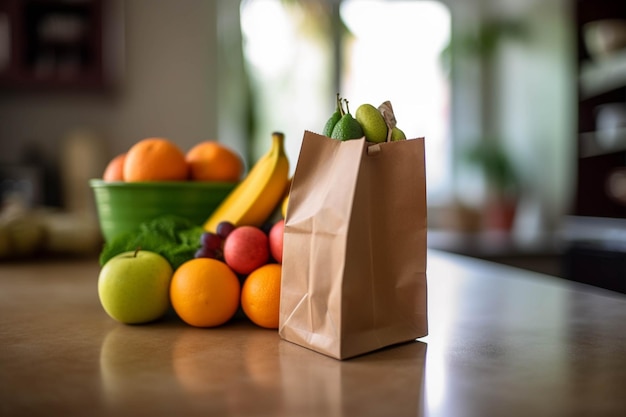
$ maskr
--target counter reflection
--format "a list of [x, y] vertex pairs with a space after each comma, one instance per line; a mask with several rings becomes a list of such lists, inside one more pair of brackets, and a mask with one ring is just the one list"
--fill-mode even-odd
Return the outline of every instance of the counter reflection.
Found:
[[[100, 354], [100, 368], [103, 402], [110, 410], [125, 413], [133, 409], [170, 411], [174, 414], [208, 411], [222, 415], [257, 415], [261, 410], [264, 415], [285, 416], [349, 416], [384, 413], [392, 407], [398, 416], [421, 416], [425, 414], [424, 385], [427, 344], [418, 340], [343, 361], [333, 359], [280, 339], [278, 332], [254, 327], [242, 319], [221, 327], [219, 331], [189, 327], [177, 322], [163, 322], [145, 326], [119, 326], [112, 329], [103, 341]], [[171, 374], [173, 378], [161, 378]]]

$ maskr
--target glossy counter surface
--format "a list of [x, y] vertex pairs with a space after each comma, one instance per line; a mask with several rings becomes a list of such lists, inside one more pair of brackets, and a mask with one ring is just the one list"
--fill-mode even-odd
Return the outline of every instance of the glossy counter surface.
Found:
[[431, 250], [428, 260], [430, 335], [426, 338], [341, 362], [278, 339], [278, 332], [257, 328], [242, 318], [217, 329], [195, 329], [172, 316], [161, 322], [142, 326], [126, 326], [112, 321], [99, 306], [96, 290], [98, 267], [96, 260], [23, 264], [0, 264], [0, 416], [135, 416], [422, 416], [626, 416], [626, 298], [622, 295], [519, 270]]

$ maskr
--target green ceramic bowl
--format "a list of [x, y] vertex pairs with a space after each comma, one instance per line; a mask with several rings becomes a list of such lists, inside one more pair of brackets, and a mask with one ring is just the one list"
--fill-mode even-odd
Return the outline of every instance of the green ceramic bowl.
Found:
[[236, 183], [182, 181], [162, 182], [108, 182], [98, 179], [91, 179], [90, 185], [94, 192], [100, 227], [105, 241], [109, 240], [118, 233], [135, 230], [142, 223], [163, 215], [175, 215], [187, 218], [198, 225], [202, 225], [234, 187]]

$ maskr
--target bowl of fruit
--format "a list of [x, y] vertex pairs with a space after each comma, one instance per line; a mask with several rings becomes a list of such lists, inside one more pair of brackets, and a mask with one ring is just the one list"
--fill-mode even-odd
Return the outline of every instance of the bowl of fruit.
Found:
[[136, 143], [126, 152], [113, 158], [107, 166], [101, 178], [91, 179], [89, 185], [93, 189], [99, 223], [105, 241], [110, 241], [114, 236], [137, 229], [141, 224], [162, 216], [169, 215], [185, 218], [194, 224], [202, 225], [219, 205], [238, 184], [243, 173], [243, 161], [239, 154], [221, 143], [214, 141], [201, 142], [185, 153], [169, 140], [164, 138], [146, 138]]
[[134, 230], [141, 224], [156, 218], [168, 215], [184, 217], [193, 223], [201, 225], [234, 187], [234, 183], [220, 182], [137, 182], [130, 183], [118, 182], [107, 182], [100, 179], [91, 179], [90, 184], [94, 192], [99, 223], [104, 239], [109, 240], [119, 233]]

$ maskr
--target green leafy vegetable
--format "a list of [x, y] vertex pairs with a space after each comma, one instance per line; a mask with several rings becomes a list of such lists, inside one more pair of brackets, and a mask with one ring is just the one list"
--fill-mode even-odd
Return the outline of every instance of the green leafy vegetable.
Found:
[[105, 244], [100, 254], [99, 261], [101, 266], [113, 257], [123, 252], [132, 251], [139, 247], [143, 250], [155, 252], [161, 255], [169, 261], [173, 269], [177, 269], [182, 263], [193, 258], [196, 251], [200, 246], [200, 237], [203, 232], [202, 227], [195, 224], [185, 218], [170, 215], [157, 218], [141, 224], [137, 231], [119, 234]]

